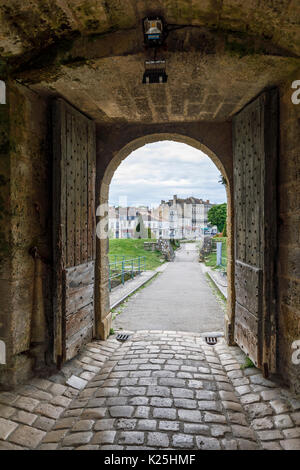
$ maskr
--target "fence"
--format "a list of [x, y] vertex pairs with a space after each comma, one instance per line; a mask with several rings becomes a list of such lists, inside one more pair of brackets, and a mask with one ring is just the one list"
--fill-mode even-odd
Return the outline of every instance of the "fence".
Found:
[[133, 279], [135, 275], [140, 274], [141, 272], [146, 270], [146, 257], [142, 256], [135, 258], [127, 258], [124, 256], [111, 255], [109, 262], [109, 289], [111, 292], [113, 282], [119, 278], [120, 278], [120, 283], [124, 284], [127, 279]]

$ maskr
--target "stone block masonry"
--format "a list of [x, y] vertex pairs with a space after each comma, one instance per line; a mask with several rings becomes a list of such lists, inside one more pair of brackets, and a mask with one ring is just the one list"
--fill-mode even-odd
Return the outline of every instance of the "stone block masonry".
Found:
[[[0, 183], [1, 205], [0, 228], [0, 295], [1, 301], [0, 324], [0, 339], [6, 343], [6, 364], [0, 364], [0, 382], [2, 386], [11, 387], [29, 378], [35, 366], [33, 359], [29, 354], [31, 339], [31, 321], [34, 299], [35, 261], [28, 251], [35, 246], [44, 259], [51, 259], [51, 220], [49, 216], [51, 211], [50, 190], [51, 173], [49, 164], [48, 119], [48, 111], [46, 101], [28, 88], [7, 80], [7, 104], [1, 105], [0, 118], [1, 135], [0, 140]], [[52, 310], [50, 289], [52, 273], [48, 265], [43, 263], [38, 282], [42, 285], [42, 298], [38, 299], [43, 303], [44, 314], [51, 326]], [[50, 332], [44, 332], [46, 336], [51, 336]]]
[[[276, 383], [263, 378], [260, 371], [254, 368], [240, 370], [240, 364], [244, 362], [245, 356], [237, 347], [228, 347], [220, 337], [216, 346], [209, 346], [201, 336], [195, 334], [179, 332], [140, 331], [133, 334], [126, 343], [119, 343], [113, 337], [106, 341], [98, 341], [88, 344], [80, 356], [63, 367], [60, 373], [46, 379], [34, 379], [13, 392], [0, 392], [0, 449], [18, 450], [25, 449], [56, 450], [60, 449], [97, 450], [171, 449], [180, 450], [227, 450], [300, 449], [300, 404], [287, 389], [280, 388]], [[78, 387], [75, 377], [85, 382], [85, 388]]]
[[300, 395], [300, 366], [292, 363], [292, 343], [300, 338], [300, 251], [299, 247], [300, 241], [300, 214], [299, 210], [300, 196], [300, 167], [299, 146], [300, 124], [300, 105], [294, 105], [291, 100], [292, 91], [291, 86], [293, 80], [299, 79], [299, 74], [291, 78], [290, 82], [281, 89], [280, 108], [280, 153], [278, 177], [279, 222], [278, 231], [278, 254], [277, 273], [278, 279], [277, 284], [278, 298], [278, 329], [280, 333], [278, 337], [278, 363], [279, 371], [294, 392]]

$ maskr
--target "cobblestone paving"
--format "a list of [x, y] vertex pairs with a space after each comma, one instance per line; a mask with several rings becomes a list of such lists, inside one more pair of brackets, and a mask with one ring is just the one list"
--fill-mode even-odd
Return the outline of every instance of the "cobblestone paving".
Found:
[[101, 450], [170, 449], [212, 450], [225, 449], [268, 449], [281, 450], [300, 449], [300, 401], [295, 399], [288, 391], [263, 378], [256, 368], [241, 370], [240, 365], [245, 355], [236, 347], [228, 347], [220, 337], [216, 346], [207, 345], [203, 337], [189, 333], [153, 331], [141, 331], [133, 334], [127, 342], [121, 344], [112, 338], [105, 342], [97, 341], [89, 344], [80, 356], [65, 366], [60, 373], [47, 379], [36, 379], [12, 392], [0, 392], [0, 449], [97, 449]]

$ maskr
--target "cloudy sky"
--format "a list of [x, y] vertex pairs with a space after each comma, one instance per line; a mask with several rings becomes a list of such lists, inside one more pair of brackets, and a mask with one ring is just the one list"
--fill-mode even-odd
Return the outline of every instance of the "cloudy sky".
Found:
[[210, 158], [200, 151], [186, 144], [169, 141], [162, 141], [143, 146], [130, 154], [120, 165], [114, 175], [110, 187], [110, 205], [132, 206], [147, 205], [151, 207], [159, 205], [161, 200], [170, 200], [174, 194], [181, 198], [192, 196], [218, 203], [226, 202], [226, 194], [224, 186], [218, 182], [221, 174]]

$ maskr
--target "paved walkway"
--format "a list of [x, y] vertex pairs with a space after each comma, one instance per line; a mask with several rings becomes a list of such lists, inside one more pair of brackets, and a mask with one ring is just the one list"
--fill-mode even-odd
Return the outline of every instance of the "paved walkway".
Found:
[[287, 390], [277, 387], [275, 383], [264, 379], [256, 368], [240, 370], [240, 362], [244, 361], [244, 354], [237, 347], [228, 347], [220, 337], [216, 346], [208, 346], [200, 335], [183, 332], [140, 331], [133, 334], [127, 342], [121, 344], [111, 337], [108, 341], [97, 341], [90, 343], [78, 357], [64, 366], [61, 372], [47, 379], [36, 379], [12, 392], [0, 392], [0, 449], [86, 450], [187, 449], [197, 450], [242, 449], [300, 449], [300, 403]]
[[176, 254], [175, 262], [168, 263], [166, 269], [148, 286], [129, 299], [121, 314], [117, 315], [113, 325], [115, 329], [132, 330], [150, 329], [169, 330], [176, 330], [198, 332], [218, 331], [223, 332], [224, 324], [224, 313], [211, 290], [198, 262], [198, 256], [195, 244], [185, 244]]
[[225, 298], [226, 299], [227, 299], [227, 295], [228, 285], [227, 276], [217, 271], [215, 271], [210, 267], [206, 266], [204, 263], [200, 263], [201, 268], [203, 273], [207, 273], [215, 285]]
[[136, 276], [132, 279], [126, 281], [123, 286], [122, 284], [112, 289], [110, 293], [110, 306], [112, 310], [114, 308], [122, 302], [133, 292], [138, 289], [156, 275], [156, 271], [145, 271]]

